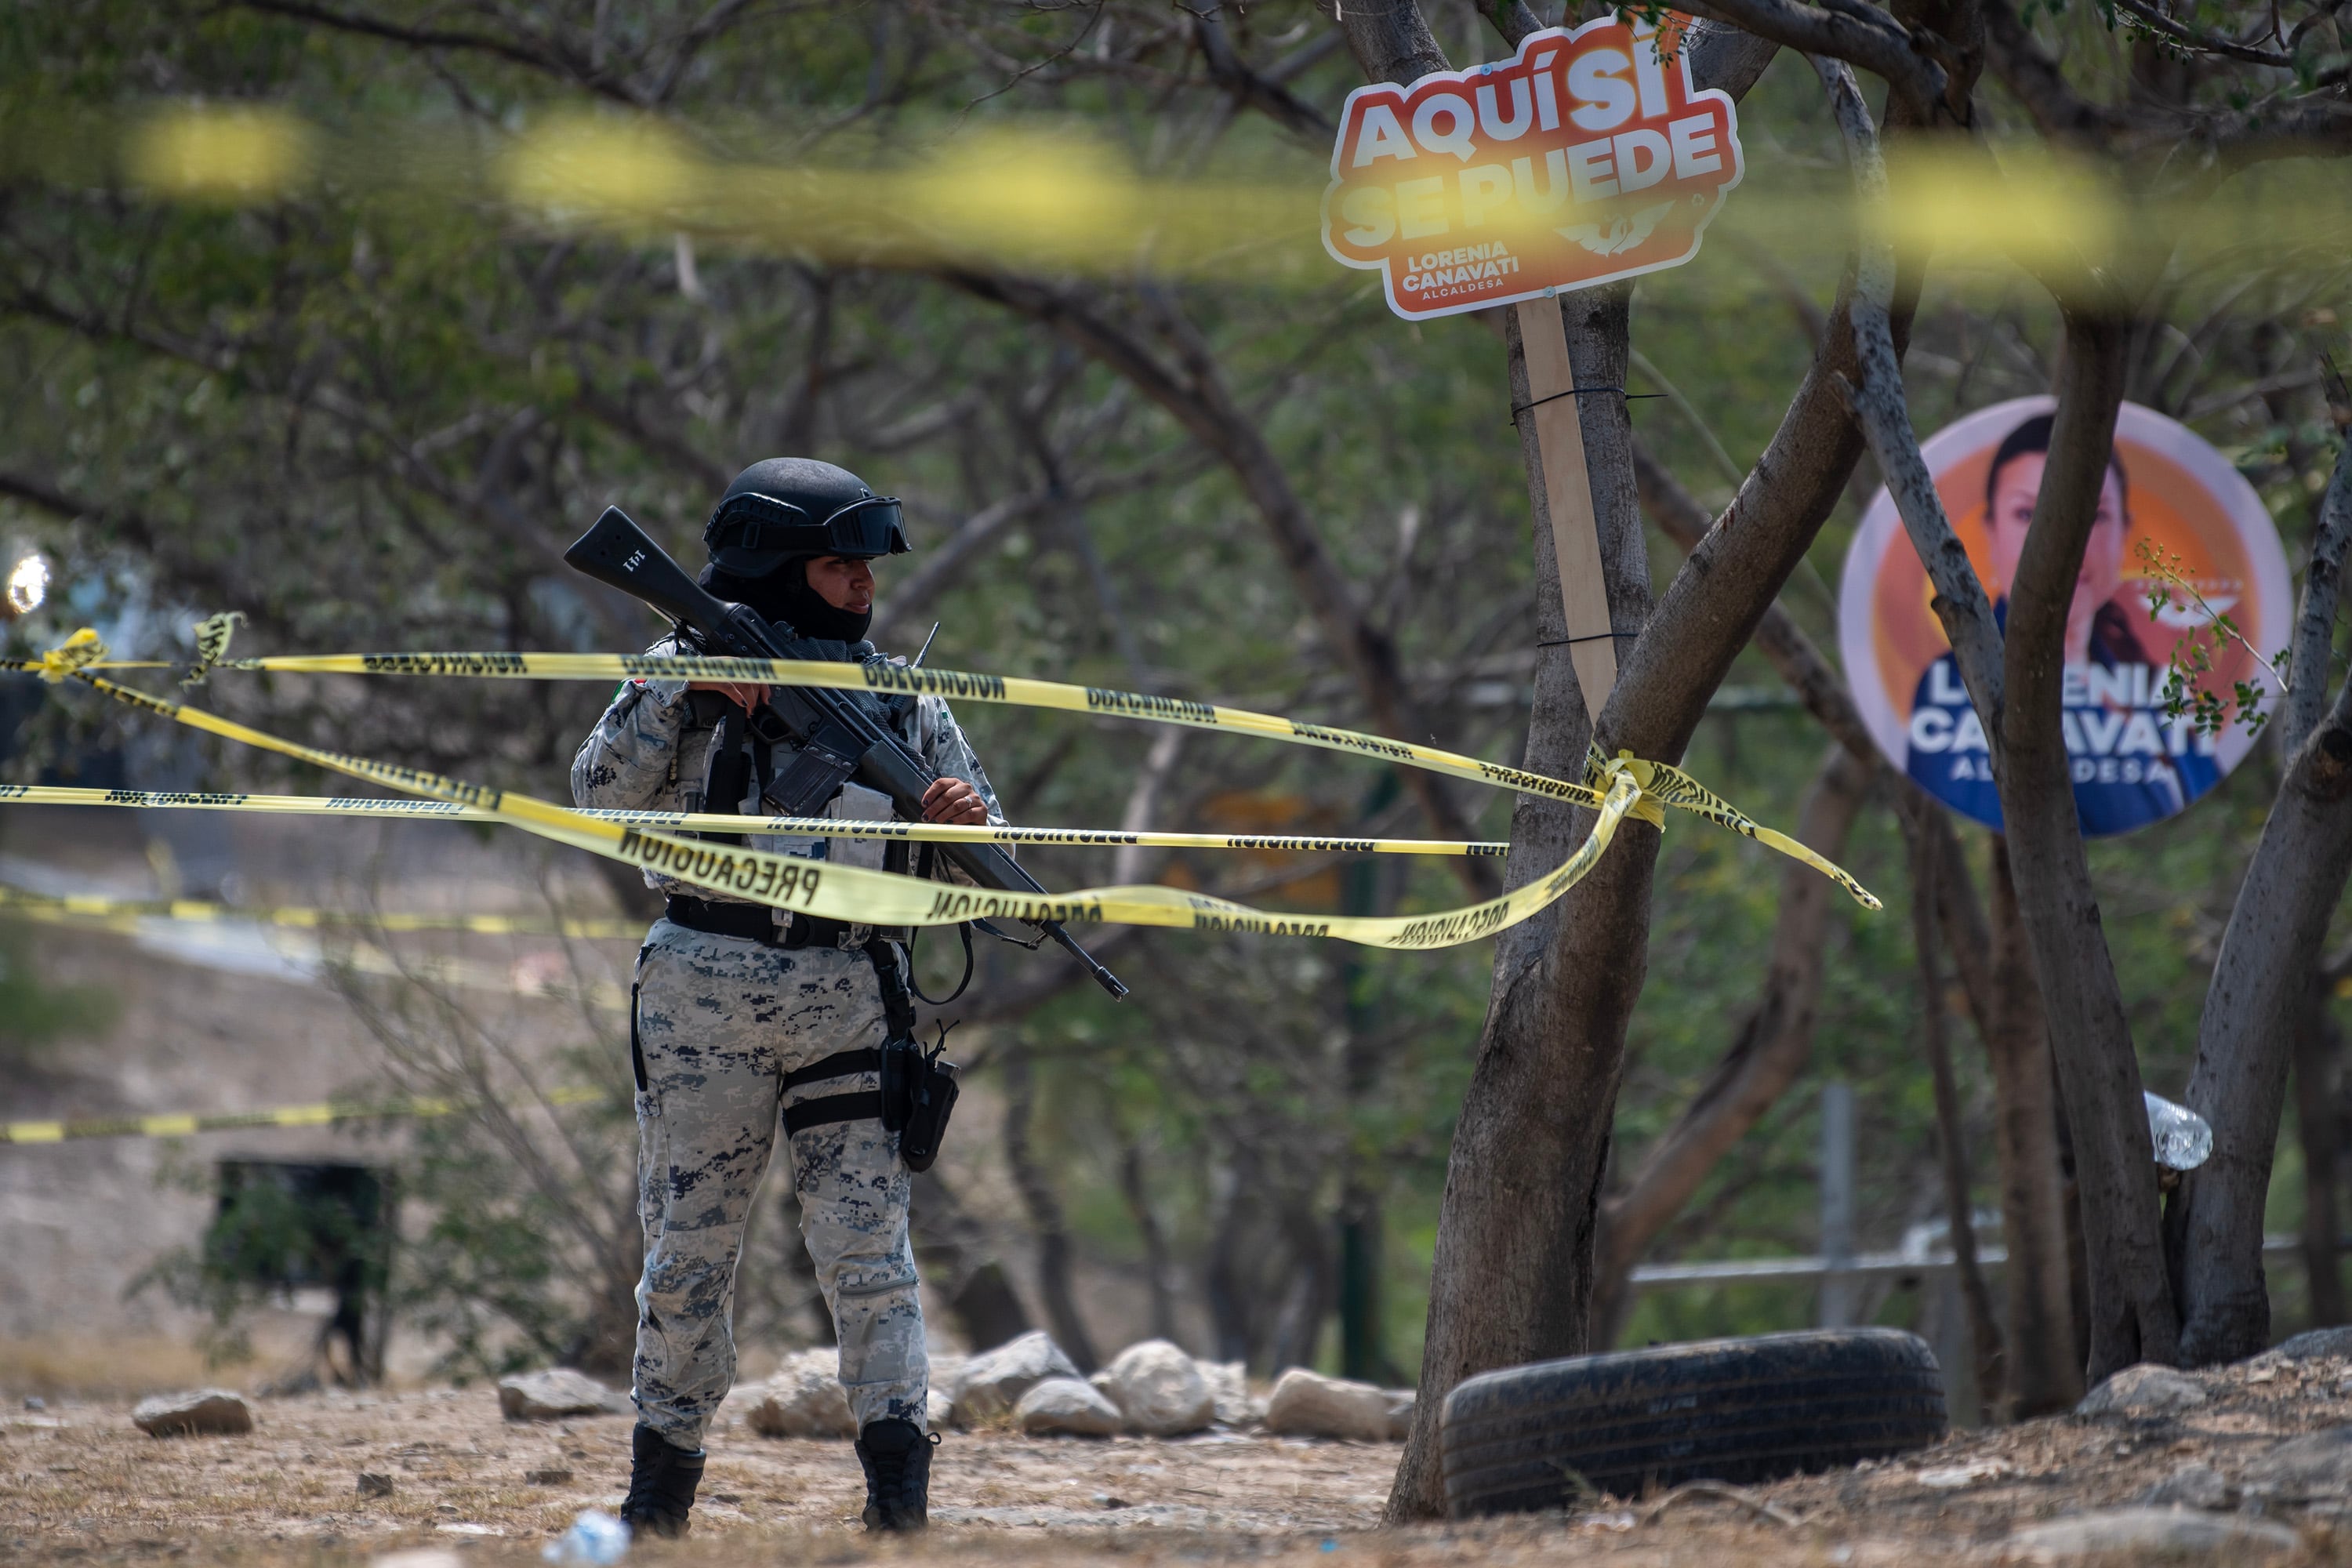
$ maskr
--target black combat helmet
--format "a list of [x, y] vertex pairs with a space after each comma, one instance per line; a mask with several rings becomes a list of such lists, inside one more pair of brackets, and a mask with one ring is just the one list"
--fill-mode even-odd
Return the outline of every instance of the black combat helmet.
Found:
[[775, 458], [755, 463], [736, 476], [707, 523], [704, 537], [713, 564], [738, 578], [760, 578], [791, 559], [824, 555], [866, 559], [910, 551], [897, 498], [877, 496], [859, 478], [836, 466], [810, 458]]

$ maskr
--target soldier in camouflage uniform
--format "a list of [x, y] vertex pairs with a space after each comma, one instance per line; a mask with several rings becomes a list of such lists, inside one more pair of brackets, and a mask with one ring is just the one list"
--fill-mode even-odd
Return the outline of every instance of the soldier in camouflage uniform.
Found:
[[[703, 1460], [702, 1435], [734, 1378], [731, 1295], [746, 1221], [782, 1119], [807, 1246], [837, 1333], [842, 1380], [861, 1434], [856, 1447], [866, 1473], [868, 1529], [919, 1529], [925, 1522], [931, 1436], [925, 1429], [928, 1360], [908, 1222], [910, 1175], [876, 1113], [838, 1121], [848, 1096], [878, 1091], [887, 985], [904, 986], [905, 948], [869, 930], [738, 901], [646, 872], [668, 900], [637, 959], [631, 1037], [640, 1134], [640, 1203], [646, 1240], [632, 1393], [639, 1416], [626, 1520], [648, 1534], [682, 1535]], [[872, 616], [872, 556], [907, 549], [895, 501], [875, 496], [855, 476], [825, 463], [785, 458], [757, 463], [734, 480], [705, 531], [713, 562], [701, 579], [719, 598], [746, 604], [843, 658], [879, 658], [864, 636]], [[773, 814], [760, 793], [794, 754], [788, 742], [772, 748], [751, 735], [746, 716], [765, 700], [763, 688], [640, 679], [625, 686], [573, 761], [572, 795], [582, 807]], [[940, 777], [923, 802], [928, 821], [1003, 823], [989, 782], [942, 700], [892, 701], [890, 721]], [[876, 868], [903, 868], [908, 847], [877, 841], [753, 836], [753, 847]], [[888, 798], [848, 782], [824, 809], [835, 817], [890, 818]]]

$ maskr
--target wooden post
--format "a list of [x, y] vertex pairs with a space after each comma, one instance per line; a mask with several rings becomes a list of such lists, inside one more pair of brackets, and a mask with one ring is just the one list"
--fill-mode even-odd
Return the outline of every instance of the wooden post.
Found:
[[1517, 302], [1517, 311], [1559, 574], [1570, 652], [1591, 718], [1596, 721], [1613, 686], [1617, 666], [1596, 515], [1586, 461], [1574, 370], [1569, 355], [1558, 299], [1544, 298]]

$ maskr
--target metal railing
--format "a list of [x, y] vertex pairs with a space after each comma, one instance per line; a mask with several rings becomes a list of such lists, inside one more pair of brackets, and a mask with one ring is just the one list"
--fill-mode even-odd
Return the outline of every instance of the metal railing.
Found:
[[[1922, 1255], [1905, 1250], [1854, 1254], [1841, 1263], [1822, 1256], [1713, 1260], [1640, 1265], [1633, 1270], [1629, 1283], [1640, 1290], [1750, 1282], [1796, 1283], [1831, 1280], [1908, 1279], [1942, 1274], [1954, 1268], [1957, 1261], [1948, 1253]], [[2276, 1233], [2264, 1237], [2263, 1255], [2299, 1253], [2305, 1243], [2300, 1236]], [[2006, 1262], [2006, 1247], [1994, 1243], [1979, 1248], [1979, 1265], [1990, 1270]]]

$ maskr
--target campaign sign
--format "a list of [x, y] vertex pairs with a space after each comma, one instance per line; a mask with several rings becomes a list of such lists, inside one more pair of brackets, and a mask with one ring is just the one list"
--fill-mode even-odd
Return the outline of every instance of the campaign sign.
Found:
[[[2097, 515], [2076, 584], [2066, 637], [2062, 721], [2083, 831], [2094, 837], [2126, 833], [2177, 814], [2226, 776], [2253, 744], [2253, 731], [2235, 721], [2218, 736], [2196, 733], [2187, 718], [2167, 718], [2163, 693], [2175, 645], [2193, 635], [2211, 647], [2210, 614], [2226, 614], [2266, 657], [2287, 647], [2294, 609], [2288, 569], [2276, 530], [2259, 498], [2221, 453], [2174, 420], [2128, 402], [2122, 406]], [[1870, 506], [1846, 558], [1840, 598], [1840, 646], [1856, 701], [1877, 743], [1895, 766], [1953, 809], [1997, 829], [2002, 822], [1985, 737], [1931, 605], [1934, 591], [1884, 487]], [[1975, 413], [1939, 431], [1922, 447], [1947, 512], [2001, 620], [2045, 465], [2053, 398], [2018, 398]], [[2275, 695], [2268, 675], [2243, 647], [2223, 640], [2200, 686], [2227, 699], [2241, 679]], [[2145, 541], [2175, 558], [2210, 611], [2175, 589], [2169, 605], [2150, 619], [2150, 582], [2137, 547]]]
[[1356, 89], [1346, 100], [1323, 205], [1322, 240], [1332, 258], [1351, 268], [1381, 270], [1390, 307], [1405, 319], [1429, 319], [1595, 285], [1679, 265], [1697, 255], [1702, 233], [1744, 171], [1732, 99], [1719, 89], [1694, 89], [1676, 16], [1663, 29], [1614, 18], [1530, 34], [1509, 60], [1423, 77], [1406, 88], [1385, 83]]

